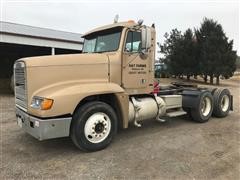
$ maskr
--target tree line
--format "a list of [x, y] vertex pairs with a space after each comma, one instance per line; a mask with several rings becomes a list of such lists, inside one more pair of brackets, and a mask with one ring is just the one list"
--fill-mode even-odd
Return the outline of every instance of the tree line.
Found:
[[206, 83], [210, 78], [210, 82], [212, 85], [215, 77], [218, 85], [221, 77], [227, 79], [231, 77], [236, 69], [236, 60], [237, 58], [236, 51], [233, 50], [233, 40], [229, 40], [220, 24], [212, 19], [204, 18], [199, 29], [196, 28], [193, 30], [189, 28], [183, 33], [177, 29], [173, 29], [170, 33], [165, 33], [164, 38], [164, 44], [159, 45], [160, 49], [160, 53], [162, 53], [164, 57], [159, 59], [167, 66], [167, 70], [169, 74], [178, 77], [186, 76], [188, 80], [193, 76], [194, 77], [201, 76]]

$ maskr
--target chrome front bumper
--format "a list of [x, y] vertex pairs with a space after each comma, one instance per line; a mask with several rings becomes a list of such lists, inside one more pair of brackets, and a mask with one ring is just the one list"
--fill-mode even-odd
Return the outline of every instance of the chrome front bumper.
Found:
[[17, 119], [19, 126], [23, 129], [28, 133], [39, 140], [43, 140], [61, 137], [64, 137], [69, 136], [70, 128], [70, 126], [72, 118], [70, 117], [64, 118], [44, 119], [37, 118], [30, 115], [23, 111], [18, 108], [16, 108], [16, 113]]

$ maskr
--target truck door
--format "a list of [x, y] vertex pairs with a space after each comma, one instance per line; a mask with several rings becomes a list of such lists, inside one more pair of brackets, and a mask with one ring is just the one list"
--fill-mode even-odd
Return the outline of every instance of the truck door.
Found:
[[[136, 31], [132, 31], [128, 30], [127, 35], [124, 46], [123, 52], [122, 73], [122, 85], [127, 91], [135, 93], [139, 93], [149, 86], [149, 57], [143, 57], [141, 54], [141, 32]], [[141, 89], [143, 90], [138, 90]]]

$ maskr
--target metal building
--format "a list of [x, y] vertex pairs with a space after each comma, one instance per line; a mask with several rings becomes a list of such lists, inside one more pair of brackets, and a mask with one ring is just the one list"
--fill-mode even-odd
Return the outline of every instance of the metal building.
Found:
[[12, 72], [12, 68], [15, 61], [20, 58], [25, 57], [38, 56], [45, 55], [64, 54], [81, 53], [82, 48], [83, 44], [83, 38], [81, 38], [81, 34], [61, 31], [44, 28], [36, 27], [25, 25], [0, 21], [0, 79], [10, 79]]

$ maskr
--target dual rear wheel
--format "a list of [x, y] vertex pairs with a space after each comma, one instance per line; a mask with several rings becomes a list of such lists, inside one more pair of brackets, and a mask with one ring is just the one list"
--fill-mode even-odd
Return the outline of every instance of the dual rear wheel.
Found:
[[231, 105], [232, 101], [230, 93], [228, 89], [219, 89], [215, 90], [213, 95], [214, 99], [214, 104], [213, 115], [216, 117], [223, 118], [221, 117], [226, 117], [228, 115], [231, 108]]
[[216, 117], [223, 117], [227, 116], [230, 110], [231, 106], [231, 98], [230, 93], [228, 89], [216, 89], [212, 95], [210, 91], [205, 91], [201, 93], [197, 103], [197, 107], [189, 110], [188, 112], [194, 121], [202, 123], [207, 122], [212, 115]]

